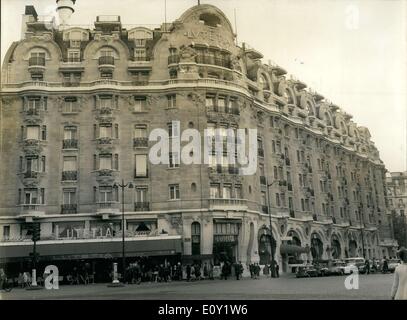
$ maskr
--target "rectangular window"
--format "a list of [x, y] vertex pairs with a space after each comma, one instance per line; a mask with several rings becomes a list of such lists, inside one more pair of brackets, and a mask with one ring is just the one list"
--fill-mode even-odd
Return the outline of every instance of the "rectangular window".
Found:
[[[80, 50], [68, 50], [68, 62], [80, 62]], [[79, 47], [80, 45], [80, 41], [76, 41], [79, 42]], [[71, 43], [73, 42], [72, 40]]]
[[147, 177], [147, 155], [143, 154], [144, 155], [136, 155], [135, 158], [135, 177]]
[[168, 108], [175, 108], [177, 107], [176, 100], [176, 95], [174, 94], [172, 95], [168, 95], [167, 98], [167, 104]]
[[170, 200], [176, 200], [180, 199], [180, 193], [179, 186], [178, 184], [176, 185], [170, 185], [169, 188], [169, 194]]
[[242, 188], [242, 186], [240, 185], [235, 185], [235, 198], [239, 199], [243, 199]]
[[67, 205], [68, 204], [76, 204], [76, 189], [63, 189], [63, 204]]
[[40, 132], [40, 127], [38, 126], [27, 126], [26, 131], [26, 139], [31, 140], [39, 140]]
[[225, 103], [226, 99], [225, 97], [219, 97], [218, 99], [218, 103], [217, 108], [218, 106], [218, 112], [220, 112], [224, 113], [226, 110], [225, 111], [226, 101]]
[[113, 188], [109, 186], [101, 186], [99, 189], [99, 202], [102, 203], [106, 203], [113, 202], [114, 200]]
[[172, 168], [178, 168], [180, 165], [180, 161], [178, 153], [174, 152], [170, 152], [169, 155], [169, 167]]
[[43, 124], [41, 131], [41, 139], [45, 141], [46, 139], [47, 141], [47, 127], [44, 125]]
[[176, 124], [174, 127], [173, 123], [168, 123], [168, 128], [169, 138], [177, 138], [179, 135], [179, 128]]
[[76, 171], [77, 169], [76, 157], [69, 156], [65, 156], [63, 159], [63, 171]]
[[211, 184], [210, 187], [210, 197], [211, 199], [215, 199], [220, 198], [220, 185], [218, 184]]
[[26, 159], [26, 172], [38, 172], [39, 170], [38, 156], [27, 156]]
[[281, 206], [280, 197], [280, 196], [277, 192], [276, 195], [276, 206], [279, 207]]
[[148, 202], [148, 187], [136, 187], [136, 190], [135, 201], [141, 203]]
[[38, 190], [36, 189], [24, 189], [25, 198], [24, 199], [24, 204], [35, 204], [39, 203], [38, 194]]
[[99, 155], [99, 170], [112, 170], [112, 155], [110, 154], [103, 154]]
[[134, 104], [133, 112], [143, 112], [146, 108], [146, 97], [135, 97]]
[[76, 98], [65, 98], [63, 105], [63, 113], [72, 113], [77, 112], [77, 103], [78, 103]]
[[115, 124], [114, 128], [115, 126], [115, 138], [118, 139], [119, 139], [119, 125], [117, 124]]
[[71, 126], [64, 128], [64, 140], [72, 140], [76, 139], [77, 133], [77, 128], [72, 126]]
[[3, 238], [4, 240], [8, 240], [10, 237], [10, 226], [3, 226]]
[[232, 189], [231, 185], [224, 185], [223, 187], [223, 191], [222, 196], [223, 194], [223, 199], [228, 199], [232, 198]]
[[147, 129], [145, 125], [136, 125], [134, 129], [134, 138], [147, 138]]
[[116, 154], [114, 156], [114, 170], [119, 170], [119, 156], [120, 155]]
[[267, 201], [266, 192], [262, 191], [261, 194], [261, 205], [263, 206], [267, 206]]
[[207, 108], [211, 109], [209, 110], [214, 110], [215, 103], [214, 99], [215, 100], [214, 96], [206, 96], [205, 104]]
[[100, 125], [99, 128], [99, 138], [112, 138], [112, 126], [111, 124], [107, 124], [105, 125]]

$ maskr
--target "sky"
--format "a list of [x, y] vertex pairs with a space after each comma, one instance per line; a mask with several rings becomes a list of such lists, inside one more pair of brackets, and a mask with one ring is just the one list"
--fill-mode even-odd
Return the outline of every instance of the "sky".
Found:
[[[201, 4], [213, 4], [224, 12], [235, 27], [234, 13], [236, 9], [236, 24], [239, 43], [245, 42], [262, 53], [264, 63], [272, 62], [281, 66], [290, 74], [306, 83], [308, 87], [318, 92], [350, 114], [358, 125], [368, 127], [387, 169], [392, 171], [407, 171], [407, 0], [201, 0]], [[165, 0], [118, 0], [114, 2], [97, 0], [76, 0], [75, 11], [69, 23], [76, 25], [92, 25], [98, 14], [120, 15], [123, 25], [144, 25], [154, 27], [165, 21], [170, 22], [180, 17], [185, 10], [197, 4], [198, 0], [167, 0], [165, 13]], [[25, 5], [34, 5], [39, 15], [53, 15], [56, 7], [55, 0], [1, 0], [1, 62], [11, 42], [21, 39], [21, 20]]]

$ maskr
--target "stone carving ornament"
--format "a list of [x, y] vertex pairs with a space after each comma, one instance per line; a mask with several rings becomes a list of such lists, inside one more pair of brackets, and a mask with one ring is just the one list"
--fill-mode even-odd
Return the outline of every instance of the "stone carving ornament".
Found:
[[191, 46], [182, 46], [180, 49], [180, 62], [195, 62], [196, 52]]

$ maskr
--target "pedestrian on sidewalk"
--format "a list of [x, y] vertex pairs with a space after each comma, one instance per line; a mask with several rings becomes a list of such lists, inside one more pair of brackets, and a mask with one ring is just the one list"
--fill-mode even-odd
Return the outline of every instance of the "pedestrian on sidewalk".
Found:
[[407, 249], [403, 247], [399, 250], [398, 255], [401, 260], [401, 264], [400, 265], [396, 267], [394, 274], [394, 280], [391, 293], [391, 298], [394, 300], [407, 300]]
[[187, 281], [189, 282], [191, 279], [191, 270], [192, 272], [191, 267], [191, 266], [189, 263], [186, 267]]

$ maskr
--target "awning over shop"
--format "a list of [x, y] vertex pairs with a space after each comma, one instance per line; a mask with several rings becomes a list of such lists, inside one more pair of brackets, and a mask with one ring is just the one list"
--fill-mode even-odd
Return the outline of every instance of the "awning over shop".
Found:
[[308, 253], [310, 249], [309, 247], [303, 247], [295, 245], [283, 244], [280, 247], [280, 253], [283, 254], [295, 254], [304, 253]]
[[[58, 260], [73, 259], [110, 258], [121, 257], [122, 245], [121, 239], [115, 238], [110, 239], [74, 240], [45, 241], [37, 243], [37, 251], [42, 259]], [[182, 252], [182, 247], [181, 236], [158, 236], [156, 237], [144, 237], [141, 239], [126, 239], [125, 246], [126, 256], [130, 257], [135, 256], [147, 256], [174, 255]], [[0, 261], [20, 260], [22, 258], [28, 258], [33, 248], [32, 241], [25, 243], [4, 244], [0, 246]]]

